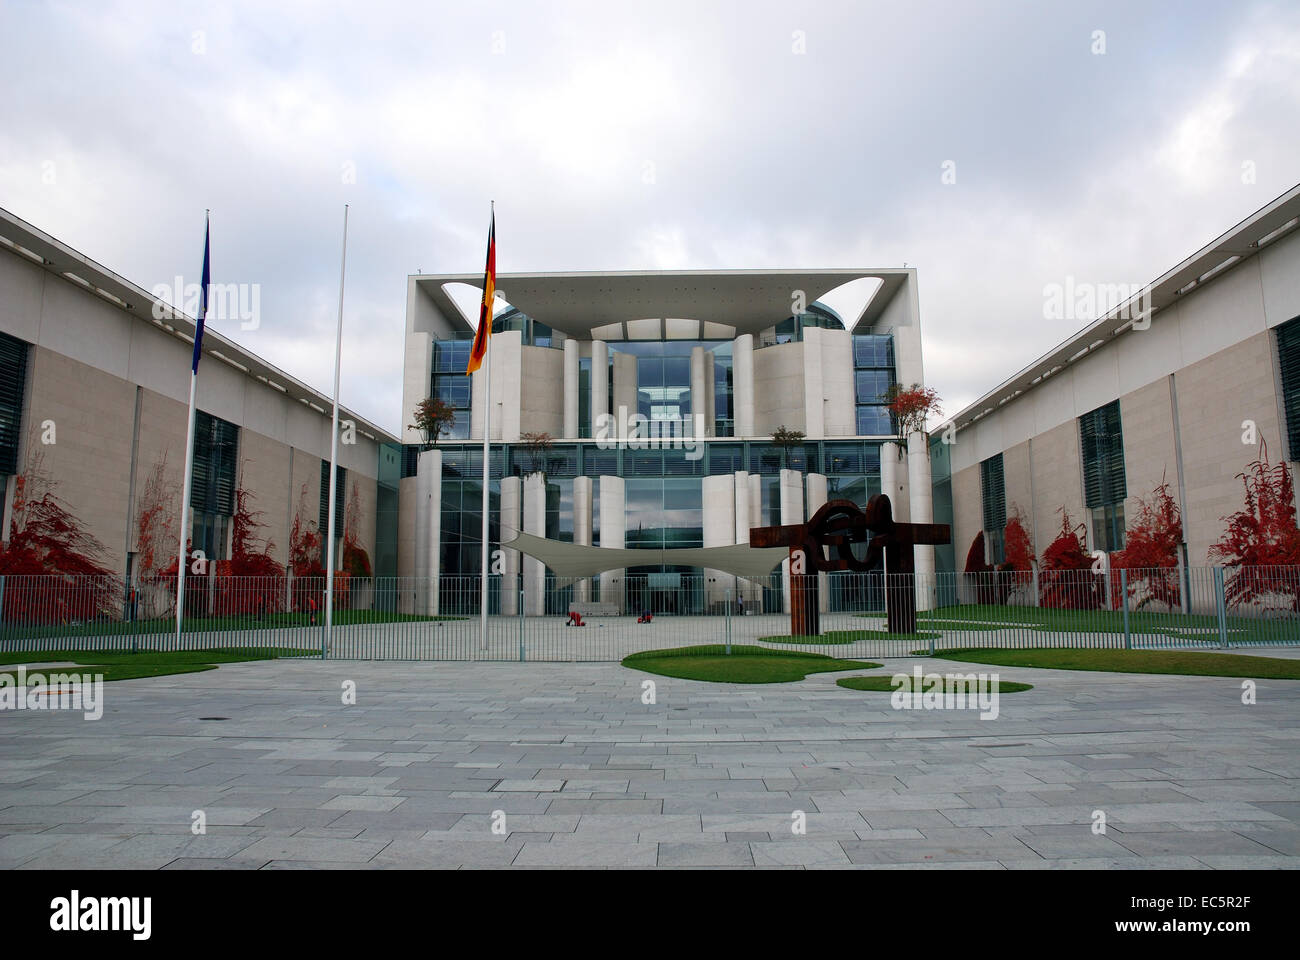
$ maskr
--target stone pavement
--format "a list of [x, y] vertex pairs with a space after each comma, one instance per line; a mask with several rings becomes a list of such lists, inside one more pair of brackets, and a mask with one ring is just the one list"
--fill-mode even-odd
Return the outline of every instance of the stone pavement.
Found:
[[[826, 674], [789, 684], [738, 686], [653, 677], [612, 664], [556, 664], [273, 661], [222, 666], [218, 671], [106, 684], [103, 720], [57, 711], [0, 711], [0, 868], [357, 868], [412, 867], [1107, 868], [1296, 867], [1300, 855], [1300, 681], [1259, 681], [1256, 705], [1242, 705], [1239, 680], [999, 669], [1003, 679], [1027, 679], [1036, 689], [1001, 697], [999, 719], [981, 721], [976, 711], [893, 711], [887, 694], [844, 691]], [[886, 671], [989, 672], [998, 668], [903, 658], [887, 662]], [[657, 704], [641, 703], [642, 681], [657, 683]], [[356, 683], [356, 705], [342, 704], [344, 682]], [[196, 810], [207, 818], [204, 836], [190, 830]], [[1098, 810], [1107, 818], [1105, 834], [1092, 831]]]

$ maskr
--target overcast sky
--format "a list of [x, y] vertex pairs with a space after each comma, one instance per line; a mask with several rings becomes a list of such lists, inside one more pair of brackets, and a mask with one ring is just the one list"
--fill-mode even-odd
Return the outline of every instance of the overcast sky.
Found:
[[496, 199], [499, 271], [917, 266], [926, 376], [952, 414], [1083, 326], [1082, 320], [1044, 320], [1044, 285], [1066, 281], [1145, 284], [1300, 180], [1300, 5], [1284, 2], [843, 2], [354, 3], [0, 2], [0, 58], [8, 87], [0, 105], [0, 205], [147, 289], [179, 275], [197, 281], [204, 208], [212, 208], [213, 281], [261, 284], [261, 326], [213, 322], [222, 333], [326, 394], [331, 390], [342, 204], [351, 203], [342, 402], [393, 432], [410, 419], [400, 402], [407, 274], [481, 271], [489, 201]]

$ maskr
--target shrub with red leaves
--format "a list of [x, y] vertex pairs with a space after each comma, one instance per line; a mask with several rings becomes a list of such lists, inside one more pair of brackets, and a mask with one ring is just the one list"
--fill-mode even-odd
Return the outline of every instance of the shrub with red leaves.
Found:
[[261, 521], [263, 511], [253, 511], [250, 504], [256, 497], [244, 487], [241, 479], [235, 493], [235, 512], [232, 518], [231, 543], [231, 557], [216, 564], [215, 610], [218, 615], [241, 615], [277, 612], [284, 608], [284, 568], [273, 557], [274, 542], [260, 540], [257, 533], [265, 526]]
[[[1114, 570], [1124, 569], [1130, 571], [1127, 578], [1129, 595], [1141, 597], [1134, 609], [1139, 609], [1151, 602], [1159, 602], [1174, 610], [1181, 604], [1181, 589], [1177, 570], [1179, 550], [1182, 540], [1182, 527], [1179, 506], [1172, 496], [1166, 480], [1152, 491], [1151, 497], [1140, 500], [1137, 518], [1125, 530], [1125, 548], [1111, 555], [1110, 566]], [[1119, 603], [1119, 579], [1115, 576], [1112, 581], [1115, 603]]]
[[35, 456], [24, 474], [16, 476], [9, 543], [0, 543], [0, 574], [7, 577], [2, 613], [6, 622], [33, 623], [67, 623], [90, 620], [98, 616], [120, 616], [124, 584], [103, 562], [105, 548], [53, 492], [55, 484], [42, 469], [40, 455]]
[[1062, 527], [1057, 536], [1044, 552], [1040, 564], [1040, 602], [1043, 606], [1059, 609], [1097, 609], [1101, 607], [1105, 596], [1101, 578], [1091, 573], [1094, 558], [1086, 551], [1085, 524], [1072, 525], [1066, 509], [1061, 507]]
[[1292, 479], [1285, 461], [1270, 465], [1266, 445], [1262, 445], [1261, 457], [1250, 463], [1240, 476], [1245, 488], [1244, 508], [1226, 519], [1228, 525], [1220, 540], [1210, 547], [1209, 559], [1235, 569], [1225, 583], [1225, 600], [1231, 605], [1251, 603], [1272, 595], [1283, 595], [1292, 612], [1300, 612], [1300, 540]]

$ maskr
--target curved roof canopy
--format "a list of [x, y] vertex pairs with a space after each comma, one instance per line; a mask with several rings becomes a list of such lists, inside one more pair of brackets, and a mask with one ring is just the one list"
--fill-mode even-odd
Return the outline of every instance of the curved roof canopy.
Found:
[[570, 543], [519, 533], [515, 539], [500, 545], [505, 548], [515, 549], [542, 562], [561, 578], [585, 578], [607, 571], [658, 563], [702, 567], [750, 578], [763, 578], [770, 574], [774, 567], [789, 555], [786, 547], [756, 548], [745, 544], [705, 548], [671, 548], [649, 549], [608, 548]]
[[[497, 277], [498, 293], [513, 307], [551, 328], [579, 339], [601, 338], [603, 330], [609, 339], [644, 339], [630, 336], [625, 328], [617, 338], [611, 328], [649, 321], [680, 325], [685, 319], [732, 329], [732, 334], [757, 333], [791, 316], [796, 291], [802, 291], [804, 303], [810, 305], [848, 282], [864, 278], [877, 278], [881, 283], [858, 317], [843, 317], [846, 327], [873, 322], [914, 269], [882, 269], [740, 270], [501, 274]], [[411, 278], [447, 318], [461, 321], [471, 330], [478, 318], [469, 319], [446, 288], [459, 283], [482, 288], [482, 274], [419, 275]]]

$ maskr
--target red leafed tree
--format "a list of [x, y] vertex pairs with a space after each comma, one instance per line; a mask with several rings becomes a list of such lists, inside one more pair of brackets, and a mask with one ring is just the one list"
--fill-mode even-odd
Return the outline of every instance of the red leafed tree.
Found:
[[1274, 465], [1269, 463], [1266, 445], [1262, 445], [1260, 458], [1250, 463], [1240, 476], [1245, 488], [1244, 508], [1226, 519], [1227, 527], [1220, 540], [1210, 547], [1209, 558], [1234, 569], [1225, 584], [1225, 597], [1229, 604], [1251, 603], [1270, 595], [1285, 595], [1291, 611], [1300, 612], [1300, 541], [1292, 478], [1284, 461]]
[[1104, 595], [1101, 578], [1092, 573], [1093, 557], [1086, 551], [1085, 528], [1084, 524], [1072, 525], [1067, 511], [1061, 507], [1062, 526], [1057, 536], [1044, 552], [1040, 564], [1040, 603], [1044, 606], [1061, 609], [1096, 609], [1102, 606]]
[[985, 540], [984, 533], [981, 529], [973, 540], [966, 557], [964, 572], [970, 574], [977, 574], [987, 572], [993, 568], [985, 560]]
[[300, 612], [311, 610], [311, 602], [314, 598], [319, 609], [324, 588], [325, 573], [322, 555], [323, 537], [317, 529], [317, 523], [310, 519], [307, 485], [305, 482], [301, 489], [299, 503], [290, 532], [289, 561], [293, 577], [293, 610]]
[[137, 520], [137, 547], [135, 571], [136, 581], [137, 616], [146, 620], [174, 612], [176, 566], [178, 553], [178, 534], [176, 528], [179, 515], [178, 499], [180, 490], [179, 481], [167, 472], [167, 451], [163, 451], [155, 462], [142, 487]]
[[1011, 574], [1009, 579], [1013, 585], [1019, 587], [1032, 582], [1032, 571], [1034, 559], [1031, 542], [1019, 507], [1014, 505], [1012, 515], [1007, 521], [1004, 531], [1004, 563], [998, 568]]
[[367, 551], [361, 546], [359, 529], [361, 518], [361, 509], [358, 485], [353, 481], [345, 513], [343, 552], [343, 568], [351, 577], [368, 578], [372, 576], [371, 562]]
[[976, 594], [976, 602], [982, 604], [1005, 604], [1012, 590], [1032, 581], [1033, 552], [1018, 507], [1013, 506], [1013, 512], [1003, 530], [1004, 561], [996, 565], [985, 562], [985, 539], [983, 530], [977, 533], [967, 554], [964, 571], [973, 578]]
[[[1181, 590], [1177, 571], [1179, 551], [1182, 540], [1182, 527], [1179, 506], [1172, 496], [1168, 481], [1164, 481], [1152, 491], [1151, 497], [1140, 500], [1137, 517], [1125, 532], [1125, 548], [1110, 557], [1111, 569], [1127, 569], [1129, 597], [1137, 597], [1136, 610], [1151, 602], [1163, 603], [1171, 609], [1180, 605]], [[1119, 578], [1113, 577], [1112, 586], [1118, 600]]]
[[889, 388], [884, 397], [887, 402], [888, 409], [897, 422], [901, 439], [905, 442], [912, 432], [925, 430], [927, 420], [930, 415], [941, 415], [940, 397], [934, 389], [917, 384], [906, 387], [896, 384]]
[[84, 530], [82, 522], [54, 492], [55, 484], [44, 470], [40, 453], [34, 456], [25, 472], [13, 478], [15, 486], [9, 541], [0, 545], [0, 573], [8, 578], [4, 595], [3, 616], [9, 622], [38, 623], [68, 623], [100, 616], [121, 615], [122, 583], [104, 563], [105, 548], [93, 535]]
[[251, 508], [255, 495], [245, 487], [241, 475], [235, 494], [235, 511], [232, 518], [230, 558], [216, 564], [216, 608], [219, 614], [259, 614], [281, 610], [284, 599], [284, 569], [273, 555], [275, 543], [260, 537], [259, 533], [266, 525], [260, 520], [264, 514]]

